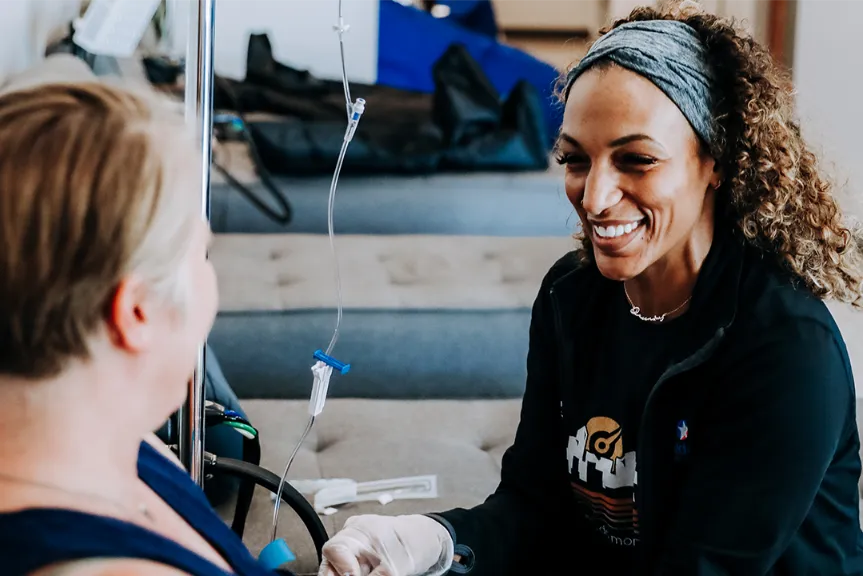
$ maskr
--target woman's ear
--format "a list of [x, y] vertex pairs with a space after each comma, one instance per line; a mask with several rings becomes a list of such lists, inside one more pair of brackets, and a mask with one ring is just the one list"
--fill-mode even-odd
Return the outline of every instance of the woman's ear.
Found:
[[115, 345], [131, 352], [139, 352], [145, 350], [152, 344], [154, 336], [154, 328], [146, 297], [147, 291], [143, 283], [133, 278], [128, 278], [121, 281], [114, 292], [108, 306], [107, 315], [107, 321], [112, 340]]
[[[720, 163], [707, 145], [699, 139], [697, 151], [699, 162], [699, 166], [702, 170], [701, 177], [707, 176], [707, 184], [709, 188], [715, 191], [719, 188], [724, 181], [724, 175]], [[707, 173], [709, 170], [709, 177]]]
[[723, 171], [718, 161], [711, 157], [711, 173], [709, 179], [709, 186], [714, 190], [718, 190], [724, 181], [724, 177]]

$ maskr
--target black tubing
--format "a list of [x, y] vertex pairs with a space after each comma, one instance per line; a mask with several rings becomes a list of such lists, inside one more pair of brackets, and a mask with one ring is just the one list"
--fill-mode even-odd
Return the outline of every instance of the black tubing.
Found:
[[[256, 484], [254, 479], [250, 477], [242, 477], [238, 488], [234, 514], [231, 528], [239, 538], [243, 538], [246, 522], [253, 498]], [[222, 425], [226, 422], [239, 422], [246, 425], [251, 426], [247, 419], [237, 416], [226, 416], [222, 406], [212, 408], [207, 406], [205, 414], [205, 423], [207, 427]], [[261, 450], [260, 437], [257, 433], [254, 438], [243, 437], [243, 449], [242, 453], [243, 461], [256, 465], [260, 465]]]
[[[282, 490], [282, 501], [289, 505], [303, 523], [310, 535], [314, 544], [319, 561], [322, 561], [322, 548], [329, 538], [328, 534], [318, 515], [310, 503], [290, 483], [285, 483]], [[216, 458], [214, 462], [207, 462], [215, 471], [242, 478], [248, 478], [253, 479], [255, 483], [274, 494], [278, 492], [280, 480], [278, 476], [266, 469], [240, 460], [225, 458]]]
[[212, 160], [212, 167], [221, 173], [228, 183], [239, 192], [264, 215], [278, 224], [285, 225], [289, 224], [293, 218], [293, 213], [290, 203], [285, 194], [283, 194], [265, 166], [261, 158], [238, 98], [230, 83], [216, 76], [215, 83], [223, 90], [233, 107], [233, 115], [237, 117], [242, 124], [242, 134], [248, 146], [249, 155], [262, 185], [282, 211], [277, 212], [263, 202], [252, 190], [237, 179], [223, 166], [216, 161]]
[[[243, 477], [238, 490], [234, 516], [231, 527], [238, 537], [242, 539], [248, 515], [253, 498], [256, 483], [253, 477]], [[261, 450], [259, 435], [252, 439], [244, 437], [243, 444], [243, 460], [248, 463], [258, 466], [260, 464]]]

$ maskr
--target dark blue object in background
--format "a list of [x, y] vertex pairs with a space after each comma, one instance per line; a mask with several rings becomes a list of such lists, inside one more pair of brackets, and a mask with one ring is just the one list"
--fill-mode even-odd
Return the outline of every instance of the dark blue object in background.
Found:
[[[554, 96], [554, 88], [559, 72], [552, 66], [518, 49], [501, 44], [491, 37], [467, 29], [455, 22], [436, 18], [419, 9], [402, 5], [392, 0], [380, 0], [379, 23], [377, 84], [417, 92], [434, 93], [435, 87], [432, 71], [434, 65], [452, 44], [463, 44], [504, 100], [520, 79], [536, 87], [544, 106], [544, 114], [549, 138], [556, 138], [561, 123], [563, 109]], [[456, 7], [463, 2], [457, 0], [450, 3]]]
[[[243, 418], [248, 418], [240, 405], [238, 397], [226, 379], [219, 361], [208, 343], [206, 349], [205, 384], [205, 399], [215, 402], [236, 413]], [[234, 430], [226, 426], [211, 426], [204, 431], [205, 451], [223, 458], [243, 459], [243, 437]], [[239, 481], [232, 477], [217, 476], [205, 482], [204, 490], [212, 505], [217, 506], [225, 502], [236, 490]], [[175, 444], [178, 431], [174, 430], [170, 420], [155, 433], [166, 444]]]
[[438, 0], [434, 4], [449, 7], [450, 13], [444, 20], [457, 23], [464, 28], [493, 39], [497, 38], [498, 30], [493, 7], [490, 0]]

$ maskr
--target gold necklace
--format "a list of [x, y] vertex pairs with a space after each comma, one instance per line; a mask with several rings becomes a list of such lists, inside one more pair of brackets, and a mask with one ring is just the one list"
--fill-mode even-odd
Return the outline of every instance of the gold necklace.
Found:
[[642, 316], [640, 307], [635, 305], [629, 295], [624, 282], [623, 287], [625, 295], [631, 307], [630, 313], [642, 321], [654, 323], [662, 323], [667, 316], [672, 315], [680, 310], [690, 302], [691, 296], [678, 306], [672, 310], [657, 316]]
[[33, 486], [47, 490], [63, 493], [71, 496], [86, 497], [108, 503], [120, 510], [126, 513], [135, 513], [145, 518], [150, 522], [154, 522], [154, 518], [146, 503], [142, 502], [138, 504], [137, 508], [126, 505], [116, 500], [95, 494], [69, 490], [56, 485], [24, 479], [9, 475], [0, 473], [0, 480], [4, 480], [11, 483]]

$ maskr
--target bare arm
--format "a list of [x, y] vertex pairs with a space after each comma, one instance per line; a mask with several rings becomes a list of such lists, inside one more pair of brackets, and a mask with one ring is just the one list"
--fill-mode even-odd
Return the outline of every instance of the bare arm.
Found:
[[171, 567], [144, 560], [126, 560], [101, 559], [97, 560], [86, 560], [52, 566], [30, 574], [29, 576], [190, 576], [184, 572]]

